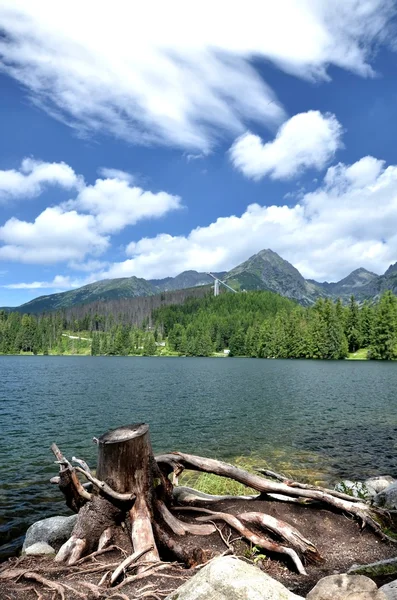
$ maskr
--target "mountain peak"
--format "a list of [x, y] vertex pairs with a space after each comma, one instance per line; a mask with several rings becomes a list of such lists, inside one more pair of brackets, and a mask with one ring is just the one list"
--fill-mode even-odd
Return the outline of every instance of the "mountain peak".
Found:
[[387, 277], [393, 274], [397, 273], [397, 262], [395, 263], [390, 265], [384, 274], [385, 277]]

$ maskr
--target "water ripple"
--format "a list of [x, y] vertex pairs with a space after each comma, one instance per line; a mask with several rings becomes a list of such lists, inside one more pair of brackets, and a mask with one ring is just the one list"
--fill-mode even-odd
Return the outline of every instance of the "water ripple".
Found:
[[47, 482], [57, 471], [49, 447], [54, 440], [67, 456], [82, 456], [95, 467], [96, 449], [91, 440], [108, 429], [131, 422], [149, 422], [154, 451], [180, 450], [231, 460], [236, 457], [244, 456], [275, 469], [308, 479], [330, 482], [342, 476], [363, 477], [381, 472], [397, 476], [396, 463], [397, 404], [395, 398], [397, 386], [397, 365], [365, 362], [268, 361], [249, 359], [195, 359], [106, 357], [0, 357], [0, 558], [15, 552], [20, 547], [24, 531], [37, 518], [67, 512], [58, 489]]

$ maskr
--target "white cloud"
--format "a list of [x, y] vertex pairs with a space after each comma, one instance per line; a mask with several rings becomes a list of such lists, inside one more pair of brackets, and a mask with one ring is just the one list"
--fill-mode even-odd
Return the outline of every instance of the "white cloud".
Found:
[[98, 232], [95, 218], [91, 215], [84, 215], [72, 210], [66, 212], [59, 207], [46, 208], [32, 223], [14, 218], [9, 219], [0, 229], [0, 241], [4, 243], [0, 248], [0, 260], [16, 261], [26, 263], [50, 264], [70, 260], [81, 261], [87, 254], [100, 255], [109, 247], [109, 239]]
[[98, 179], [94, 185], [84, 187], [79, 193], [75, 200], [67, 202], [62, 206], [90, 213], [95, 216], [97, 230], [101, 233], [117, 233], [127, 226], [132, 225], [143, 219], [162, 217], [171, 210], [180, 209], [180, 198], [162, 191], [155, 193], [145, 191], [138, 187], [131, 187], [124, 179]]
[[127, 249], [128, 259], [95, 274], [96, 278], [131, 276], [154, 278], [177, 274], [188, 269], [203, 271], [229, 270], [263, 248], [271, 248], [296, 266], [304, 276], [321, 280], [338, 280], [360, 266], [379, 273], [384, 272], [389, 264], [397, 261], [397, 166], [384, 167], [383, 162], [372, 157], [366, 157], [350, 166], [342, 164], [329, 168], [322, 185], [314, 192], [307, 194], [294, 206], [261, 206], [257, 204], [250, 205], [242, 215], [220, 218], [208, 226], [195, 228], [186, 236], [173, 236], [164, 234], [130, 243]]
[[62, 187], [66, 189], [78, 188], [83, 185], [83, 178], [77, 175], [71, 167], [63, 162], [59, 163], [50, 163], [38, 161], [26, 157], [22, 162], [19, 169], [0, 170], [0, 200], [25, 197], [26, 198], [36, 197], [42, 193], [44, 187], [50, 185]]
[[239, 2], [203, 0], [199, 5], [180, 0], [169, 3], [152, 0], [145, 2], [128, 2], [116, 0], [110, 3], [74, 0], [44, 0], [34, 3], [29, 0], [3, 0], [0, 9], [0, 21], [5, 34], [0, 43], [0, 55], [3, 70], [25, 86], [33, 101], [54, 116], [84, 131], [105, 131], [125, 140], [142, 143], [160, 143], [208, 153], [220, 135], [237, 136], [245, 130], [248, 122], [257, 121], [272, 127], [284, 120], [285, 114], [275, 95], [252, 65], [252, 58], [269, 61], [285, 72], [310, 79], [327, 79], [328, 65], [334, 65], [368, 77], [373, 74], [369, 61], [374, 44], [394, 39], [386, 27], [395, 12], [395, 0], [279, 0], [275, 2], [245, 1], [243, 10]]
[[127, 177], [127, 173], [113, 169], [104, 169], [100, 170], [107, 179], [97, 179], [94, 185], [86, 185], [82, 177], [75, 174], [71, 167], [63, 163], [46, 163], [25, 159], [22, 163], [20, 171], [0, 171], [0, 189], [14, 196], [30, 196], [40, 194], [43, 185], [49, 183], [61, 185], [68, 188], [76, 187], [78, 192], [76, 197], [58, 206], [47, 208], [37, 216], [34, 222], [29, 222], [15, 218], [9, 219], [0, 229], [0, 259], [35, 264], [49, 264], [68, 261], [75, 270], [96, 270], [106, 267], [106, 263], [95, 261], [85, 262], [87, 255], [100, 256], [111, 246], [108, 234], [118, 233], [127, 226], [136, 224], [139, 220], [162, 217], [170, 211], [181, 208], [180, 198], [162, 191], [153, 193], [131, 185], [132, 179]]
[[127, 172], [122, 170], [111, 168], [102, 167], [97, 170], [100, 176], [105, 179], [116, 179], [125, 181], [132, 185], [134, 180], [134, 176]]
[[85, 282], [68, 276], [56, 275], [53, 280], [48, 282], [44, 281], [40, 281], [25, 283], [16, 283], [4, 285], [0, 287], [10, 289], [47, 289], [60, 291], [63, 290], [68, 290], [82, 286]]
[[327, 165], [341, 146], [342, 128], [334, 115], [330, 114], [323, 115], [318, 111], [309, 111], [294, 116], [284, 123], [280, 128], [274, 140], [264, 144], [260, 137], [249, 132], [245, 133], [236, 140], [229, 151], [230, 157], [234, 167], [241, 171], [247, 177], [257, 180], [267, 175], [274, 179], [288, 179], [305, 169], [310, 168], [320, 170]]

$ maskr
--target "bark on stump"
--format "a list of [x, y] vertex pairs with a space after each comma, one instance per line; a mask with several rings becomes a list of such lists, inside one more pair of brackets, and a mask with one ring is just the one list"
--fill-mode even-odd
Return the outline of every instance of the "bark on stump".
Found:
[[154, 470], [158, 470], [153, 454], [149, 433], [149, 428], [147, 424], [134, 424], [109, 431], [98, 439], [98, 463], [97, 474], [98, 478], [104, 481], [114, 490], [121, 493], [134, 493], [136, 497], [134, 504], [129, 512], [129, 516], [131, 524], [131, 535], [134, 551], [139, 553], [151, 546], [154, 548], [145, 554], [145, 559], [151, 561], [159, 561], [160, 558], [155, 544], [152, 525], [153, 513]]

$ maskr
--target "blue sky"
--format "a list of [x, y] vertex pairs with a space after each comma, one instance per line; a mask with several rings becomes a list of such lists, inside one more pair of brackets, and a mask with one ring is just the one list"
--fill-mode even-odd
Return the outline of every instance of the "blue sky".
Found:
[[0, 306], [16, 306], [34, 297], [76, 287], [102, 278], [130, 276], [160, 278], [189, 269], [218, 271], [231, 268], [263, 248], [271, 248], [295, 265], [306, 277], [336, 281], [360, 266], [381, 274], [397, 257], [397, 55], [394, 0], [280, 0], [276, 3], [248, 0], [242, 8], [225, 2], [162, 3], [151, 0], [141, 7], [116, 0], [107, 4], [37, 0], [1, 0], [0, 11]]

